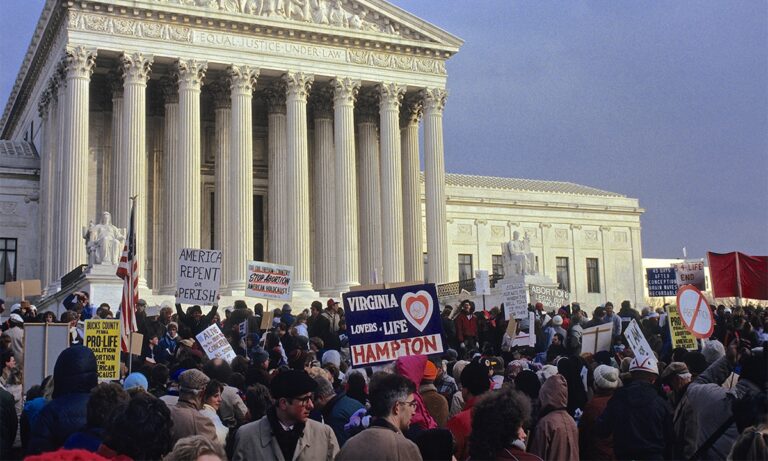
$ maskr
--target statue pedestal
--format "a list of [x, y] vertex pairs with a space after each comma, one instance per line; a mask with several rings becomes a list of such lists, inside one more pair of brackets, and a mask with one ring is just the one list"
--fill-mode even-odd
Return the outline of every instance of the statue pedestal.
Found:
[[117, 314], [122, 297], [122, 293], [124, 281], [116, 275], [117, 265], [94, 265], [87, 270], [83, 278], [78, 282], [73, 291], [82, 290], [88, 291], [90, 298], [96, 307], [102, 303], [108, 303], [113, 314]]

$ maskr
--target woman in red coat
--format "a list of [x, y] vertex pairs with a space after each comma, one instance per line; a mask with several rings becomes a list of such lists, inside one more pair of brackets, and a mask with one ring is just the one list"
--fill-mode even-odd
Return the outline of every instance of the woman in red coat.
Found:
[[600, 365], [594, 369], [594, 396], [585, 406], [579, 424], [579, 436], [580, 454], [583, 459], [598, 460], [614, 460], [613, 437], [602, 438], [597, 435], [594, 430], [595, 423], [605, 409], [607, 404], [614, 392], [621, 384], [618, 369], [607, 365]]

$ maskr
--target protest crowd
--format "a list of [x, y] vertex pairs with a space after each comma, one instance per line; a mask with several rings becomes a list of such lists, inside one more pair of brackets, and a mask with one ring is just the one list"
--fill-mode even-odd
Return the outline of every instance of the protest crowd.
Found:
[[[711, 306], [715, 320], [714, 333], [694, 350], [673, 347], [664, 309], [636, 308], [627, 301], [587, 308], [573, 302], [548, 312], [540, 302], [527, 308], [533, 315], [519, 321], [520, 330], [535, 334], [534, 344], [518, 345], [510, 336], [503, 308], [479, 309], [469, 299], [458, 306], [444, 306], [441, 314], [443, 354], [403, 356], [384, 365], [352, 368], [345, 311], [338, 300], [316, 301], [300, 312], [287, 305], [271, 311], [237, 300], [232, 307], [213, 306], [207, 314], [200, 306], [162, 305], [157, 316], [148, 316], [146, 303], [140, 300], [135, 321], [144, 341], [141, 354], [123, 354], [121, 380], [99, 381], [95, 354], [83, 344], [82, 319], [113, 317], [110, 305], [93, 305], [86, 292], [76, 292], [64, 301], [65, 310], [58, 318], [51, 312], [38, 313], [28, 302], [2, 307], [10, 317], [2, 326], [0, 392], [0, 459], [61, 460], [398, 460], [683, 460], [768, 459], [768, 423], [766, 407], [766, 357], [761, 346], [768, 341], [768, 311], [762, 307]], [[21, 393], [24, 324], [34, 322], [69, 323], [71, 345], [57, 357], [53, 374]], [[195, 336], [216, 323], [237, 355], [230, 361], [208, 358]], [[611, 326], [611, 348], [596, 353], [582, 350], [584, 330], [596, 325]], [[654, 352], [649, 358], [634, 355], [624, 333], [634, 320]]]

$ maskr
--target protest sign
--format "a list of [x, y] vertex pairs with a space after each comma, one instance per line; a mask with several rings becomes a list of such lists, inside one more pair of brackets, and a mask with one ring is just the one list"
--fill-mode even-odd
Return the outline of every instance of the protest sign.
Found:
[[228, 363], [232, 361], [236, 356], [236, 354], [221, 330], [218, 325], [214, 324], [204, 330], [196, 336], [197, 341], [199, 342], [209, 359], [220, 358], [224, 359]]
[[675, 296], [677, 292], [678, 287], [676, 271], [674, 268], [647, 268], [646, 272], [648, 292], [650, 297], [658, 297]]
[[639, 325], [634, 318], [627, 327], [624, 333], [624, 335], [630, 347], [635, 355], [638, 359], [638, 362], [649, 361], [655, 364], [657, 364], [653, 351], [649, 345], [641, 330]]
[[45, 377], [53, 374], [55, 363], [60, 353], [70, 346], [69, 331], [69, 324], [25, 323], [24, 328], [23, 392], [35, 385], [40, 384]]
[[527, 293], [523, 276], [513, 276], [511, 277], [506, 277], [502, 286], [502, 301], [504, 305], [506, 319], [523, 319], [527, 314], [528, 310]]
[[17, 299], [24, 300], [29, 296], [38, 296], [42, 293], [41, 288], [41, 280], [21, 280], [19, 281], [12, 281], [6, 282], [5, 287], [6, 292], [5, 293], [6, 299]]
[[569, 304], [570, 292], [556, 288], [536, 285], [529, 285], [530, 299], [531, 304], [542, 303], [545, 311], [559, 310], [559, 308], [568, 304]]
[[399, 357], [422, 354], [427, 355], [443, 352], [442, 327], [435, 284], [425, 284], [374, 290], [349, 292], [342, 295], [353, 367], [393, 361]]
[[516, 335], [511, 347], [519, 346], [523, 346], [534, 347], [536, 341], [535, 328], [532, 327], [535, 323], [535, 316], [534, 312], [529, 312], [529, 332], [521, 331]]
[[677, 307], [673, 305], [668, 305], [667, 310], [668, 324], [673, 348], [683, 347], [688, 350], [697, 350], [698, 346], [695, 336], [686, 329], [678, 312]]
[[677, 299], [678, 312], [685, 328], [697, 338], [709, 338], [713, 332], [714, 326], [714, 318], [707, 301], [699, 290], [695, 287], [691, 285], [685, 285], [678, 290]]
[[120, 320], [87, 320], [85, 323], [85, 346], [91, 349], [96, 357], [98, 369], [98, 375], [99, 379], [110, 380], [116, 380], [120, 378], [120, 354], [121, 350], [120, 341]]
[[491, 292], [489, 274], [487, 270], [476, 270], [475, 275], [476, 295], [481, 295], [490, 296]]
[[293, 267], [258, 261], [252, 261], [248, 263], [247, 274], [246, 296], [260, 298], [288, 301], [292, 300], [292, 279]]
[[692, 285], [701, 291], [706, 290], [704, 264], [704, 260], [691, 260], [678, 263], [672, 263], [671, 267], [675, 269], [676, 273], [676, 279], [678, 287], [681, 287], [685, 285]]
[[612, 343], [613, 331], [613, 326], [611, 322], [606, 324], [598, 325], [583, 330], [582, 339], [582, 345], [581, 352], [594, 354], [601, 351], [610, 351]]
[[179, 251], [177, 271], [177, 287], [176, 302], [183, 304], [212, 305], [217, 301], [221, 280], [222, 251], [216, 250], [209, 250], [184, 248]]

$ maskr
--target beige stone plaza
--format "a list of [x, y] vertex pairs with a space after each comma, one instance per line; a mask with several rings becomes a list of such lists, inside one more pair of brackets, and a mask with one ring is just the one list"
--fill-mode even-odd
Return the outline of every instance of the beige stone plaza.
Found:
[[214, 248], [224, 250], [223, 294], [238, 297], [245, 289], [246, 263], [253, 259], [293, 265], [295, 290], [301, 299], [337, 294], [359, 284], [424, 280], [440, 284], [465, 278], [475, 269], [500, 270], [501, 246], [517, 233], [528, 238], [540, 272], [570, 289], [573, 299], [589, 303], [643, 299], [639, 200], [573, 183], [445, 174], [442, 115], [447, 99], [445, 62], [462, 46], [462, 40], [381, 0], [48, 0], [2, 118], [0, 158], [0, 238], [14, 244], [15, 279], [41, 279], [47, 296], [57, 292], [63, 276], [88, 261], [83, 233], [90, 220], [98, 224], [107, 210], [117, 228], [127, 228], [131, 196], [137, 196], [136, 216], [142, 296], [159, 301], [174, 294], [177, 256], [180, 248]]

